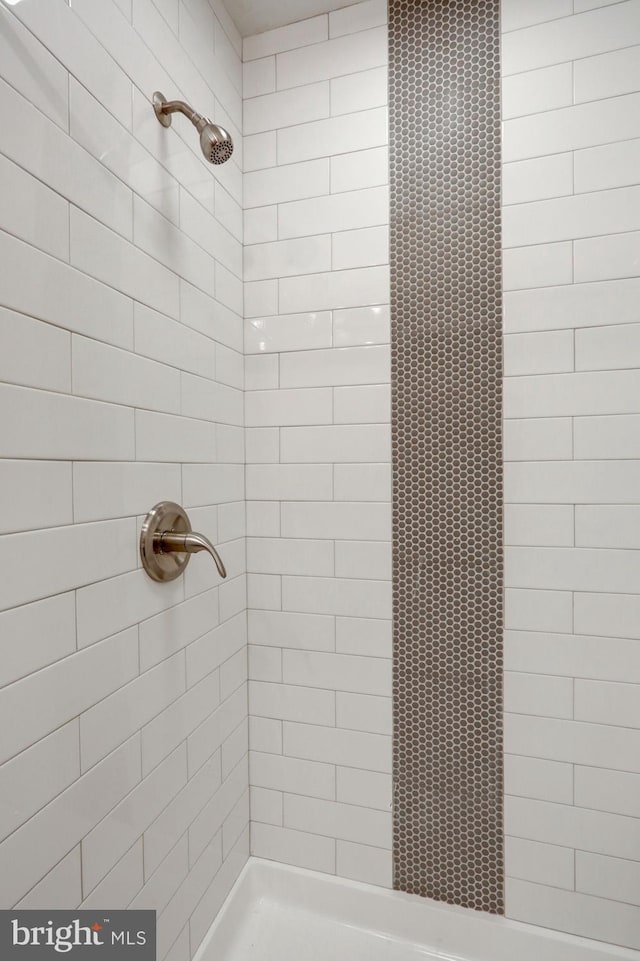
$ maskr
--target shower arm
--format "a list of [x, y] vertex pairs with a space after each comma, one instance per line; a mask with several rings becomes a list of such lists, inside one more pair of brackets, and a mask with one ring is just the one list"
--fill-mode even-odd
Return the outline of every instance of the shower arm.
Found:
[[175, 113], [183, 113], [199, 130], [201, 125], [208, 123], [207, 119], [195, 111], [190, 105], [183, 101], [179, 100], [166, 101], [162, 95], [155, 93], [153, 99], [153, 104], [156, 115], [162, 124], [167, 127], [171, 125], [171, 115]]

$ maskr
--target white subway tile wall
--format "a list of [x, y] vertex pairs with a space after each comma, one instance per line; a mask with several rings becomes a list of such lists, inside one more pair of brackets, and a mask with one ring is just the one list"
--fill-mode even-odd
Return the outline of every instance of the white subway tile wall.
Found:
[[640, 810], [637, 799], [640, 772], [640, 664], [636, 647], [640, 635], [639, 524], [637, 482], [640, 478], [640, 352], [638, 332], [640, 177], [637, 103], [640, 99], [640, 4], [635, 0], [542, 0], [503, 0], [504, 86], [505, 477], [506, 593], [506, 909], [508, 917], [640, 949]]
[[387, 886], [391, 886], [390, 407], [386, 0], [369, 1], [245, 40], [245, 130], [249, 172], [245, 173], [245, 205], [247, 500], [249, 610], [252, 851], [255, 855]]
[[[2, 182], [0, 209], [0, 393], [5, 412], [0, 430], [0, 476], [9, 506], [0, 527], [2, 667], [0, 671], [0, 899], [4, 908], [141, 907], [158, 910], [158, 959], [190, 959], [249, 853], [242, 318], [242, 42], [222, 6], [188, 0], [154, 4], [150, 0], [38, 1], [0, 8], [0, 175]], [[206, 558], [193, 561], [187, 579], [156, 585], [141, 571], [136, 544], [143, 515], [161, 498], [182, 502], [197, 526], [219, 543], [230, 573], [223, 586]], [[232, 129], [236, 155], [224, 168], [204, 163], [194, 131], [179, 119], [169, 131], [159, 127], [149, 103], [154, 89], [188, 100]]]

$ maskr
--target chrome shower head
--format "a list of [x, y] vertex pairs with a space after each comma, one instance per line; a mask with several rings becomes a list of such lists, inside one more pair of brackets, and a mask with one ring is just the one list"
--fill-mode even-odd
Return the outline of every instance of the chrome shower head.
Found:
[[152, 101], [157, 118], [163, 126], [170, 127], [172, 119], [171, 115], [176, 112], [183, 113], [193, 123], [200, 135], [200, 145], [205, 159], [210, 163], [217, 165], [223, 164], [230, 159], [234, 149], [233, 140], [228, 131], [194, 111], [189, 105], [182, 101], [169, 101], [157, 90], [153, 95]]

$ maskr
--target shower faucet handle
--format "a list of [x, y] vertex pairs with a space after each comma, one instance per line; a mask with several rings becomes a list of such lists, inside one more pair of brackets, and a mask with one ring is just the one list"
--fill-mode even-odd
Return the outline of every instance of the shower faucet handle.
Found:
[[185, 511], [176, 503], [163, 501], [157, 504], [147, 515], [142, 527], [140, 539], [140, 553], [143, 567], [148, 575], [153, 579], [160, 582], [170, 581], [180, 576], [186, 568], [190, 560], [191, 554], [205, 551], [211, 555], [222, 578], [226, 578], [227, 574], [225, 566], [216, 549], [208, 538], [192, 531], [191, 524]]
[[154, 535], [154, 549], [164, 554], [175, 552], [189, 554], [206, 551], [211, 555], [222, 578], [226, 578], [227, 574], [225, 567], [216, 549], [209, 539], [199, 533], [177, 533], [165, 531]]

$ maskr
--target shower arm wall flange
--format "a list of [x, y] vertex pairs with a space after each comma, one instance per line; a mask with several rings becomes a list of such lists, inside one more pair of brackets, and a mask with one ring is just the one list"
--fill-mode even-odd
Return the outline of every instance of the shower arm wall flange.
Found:
[[167, 101], [163, 94], [158, 91], [153, 93], [152, 102], [156, 116], [160, 123], [165, 127], [171, 127], [173, 113], [183, 113], [194, 125], [199, 130], [208, 122], [206, 118], [196, 112], [190, 105], [183, 101], [179, 100]]

